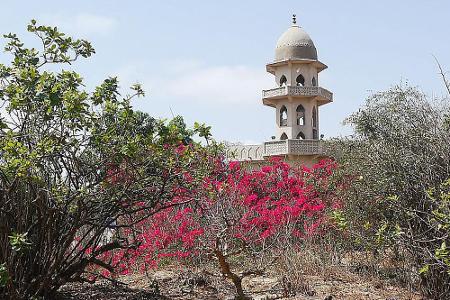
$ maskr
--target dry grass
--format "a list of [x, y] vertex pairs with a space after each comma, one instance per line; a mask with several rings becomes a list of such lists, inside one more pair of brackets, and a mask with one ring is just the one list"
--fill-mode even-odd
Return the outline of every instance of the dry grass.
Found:
[[339, 295], [340, 299], [383, 299], [378, 297], [382, 296], [386, 299], [423, 299], [414, 288], [417, 287], [407, 283], [414, 282], [411, 278], [415, 276], [412, 272], [412, 266], [406, 264], [410, 260], [396, 252], [387, 250], [382, 253], [375, 253], [367, 251], [343, 251], [335, 239], [319, 238], [308, 241], [299, 248], [287, 248], [274, 268], [274, 273], [280, 281], [285, 296], [302, 295]]

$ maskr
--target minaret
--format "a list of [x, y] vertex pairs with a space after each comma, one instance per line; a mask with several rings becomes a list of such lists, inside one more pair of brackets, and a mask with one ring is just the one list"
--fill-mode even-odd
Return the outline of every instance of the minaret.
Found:
[[306, 165], [310, 166], [326, 156], [325, 145], [320, 139], [319, 124], [319, 106], [333, 101], [333, 94], [327, 90], [319, 86], [319, 73], [328, 67], [318, 60], [316, 47], [310, 37], [297, 23], [296, 16], [293, 14], [292, 25], [278, 40], [275, 51], [275, 61], [266, 65], [266, 70], [275, 76], [276, 87], [262, 92], [263, 104], [275, 108], [276, 134], [274, 139], [258, 145], [232, 145], [227, 147], [226, 155], [229, 159], [243, 161], [251, 161], [257, 166], [272, 156], [282, 157], [289, 163]]
[[297, 24], [296, 16], [293, 14], [292, 24], [290, 28], [281, 35], [276, 45], [274, 61], [266, 65], [266, 70], [275, 76], [276, 88], [263, 91], [263, 103], [276, 109], [276, 131], [275, 140], [298, 139], [315, 140], [319, 139], [319, 106], [332, 102], [332, 93], [319, 86], [319, 73], [328, 67], [318, 60], [315, 46], [309, 35]]

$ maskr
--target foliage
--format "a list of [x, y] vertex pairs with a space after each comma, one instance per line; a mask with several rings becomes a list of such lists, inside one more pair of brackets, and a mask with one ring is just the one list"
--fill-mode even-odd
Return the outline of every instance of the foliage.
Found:
[[10, 280], [9, 275], [6, 268], [6, 264], [4, 263], [0, 265], [0, 287], [5, 287], [8, 281]]
[[[200, 124], [193, 129], [187, 128], [180, 116], [168, 122], [160, 121], [131, 108], [131, 99], [145, 95], [139, 84], [131, 86], [131, 95], [120, 96], [118, 81], [115, 77], [107, 78], [91, 92], [85, 90], [83, 80], [75, 71], [61, 69], [81, 58], [89, 58], [95, 51], [88, 41], [69, 38], [55, 28], [38, 25], [33, 20], [27, 29], [42, 42], [42, 49], [26, 48], [15, 34], [4, 35], [8, 42], [4, 50], [13, 56], [10, 65], [0, 65], [0, 140], [0, 299], [24, 299], [41, 296], [52, 296], [61, 285], [73, 281], [90, 281], [89, 267], [96, 265], [113, 273], [115, 266], [98, 258], [113, 249], [133, 249], [139, 246], [136, 240], [108, 237], [115, 227], [126, 228], [134, 225], [128, 221], [150, 216], [170, 204], [178, 188], [188, 192], [196, 189], [208, 167], [209, 149], [193, 142], [192, 136], [198, 133], [209, 140], [209, 128]], [[187, 184], [183, 179], [186, 175], [193, 179]], [[178, 150], [188, 144], [189, 152]]]
[[[142, 261], [141, 269], [157, 266], [159, 261], [167, 257], [174, 257], [179, 259], [199, 257], [207, 257], [214, 258], [221, 273], [235, 284], [238, 297], [246, 298], [241, 284], [243, 277], [263, 272], [265, 268], [287, 244], [298, 243], [306, 238], [323, 230], [328, 218], [328, 214], [340, 205], [334, 197], [334, 187], [328, 179], [337, 165], [331, 161], [323, 161], [310, 169], [305, 167], [297, 169], [279, 160], [273, 161], [270, 165], [254, 170], [248, 170], [236, 162], [226, 162], [220, 159], [215, 159], [215, 170], [203, 179], [203, 184], [193, 195], [182, 189], [177, 191], [177, 195], [172, 202], [179, 205], [161, 210], [150, 219], [145, 219], [136, 224], [136, 231], [142, 232], [137, 238], [143, 242], [137, 249], [112, 253], [105, 256], [106, 260], [112, 259], [119, 262], [120, 272], [126, 273]], [[239, 267], [233, 265], [238, 261], [244, 261]], [[185, 180], [190, 181], [190, 175], [186, 173]], [[192, 202], [192, 195], [198, 200]]]
[[352, 235], [357, 247], [378, 251], [385, 249], [393, 250], [399, 260], [402, 252], [407, 259], [412, 258], [413, 269], [407, 270], [415, 274], [421, 273], [422, 288], [428, 295], [436, 299], [442, 299], [450, 297], [450, 282], [449, 269], [445, 262], [449, 240], [447, 221], [449, 216], [448, 203], [443, 197], [441, 183], [446, 181], [450, 176], [450, 135], [447, 125], [448, 107], [441, 103], [429, 101], [423, 93], [412, 87], [401, 85], [373, 95], [368, 99], [365, 106], [346, 121], [355, 127], [355, 134], [352, 138], [335, 141], [335, 146], [338, 151], [338, 160], [341, 164], [342, 176], [351, 179], [352, 184], [341, 194], [346, 205], [339, 219]]
[[450, 274], [450, 250], [447, 245], [449, 241], [450, 223], [450, 178], [442, 184], [439, 190], [428, 190], [427, 193], [429, 198], [433, 203], [435, 208], [428, 217], [428, 221], [430, 225], [436, 233], [436, 243], [440, 243], [439, 247], [435, 248], [434, 255], [431, 255], [429, 262], [421, 268], [421, 274], [426, 276], [430, 270], [430, 264], [437, 265], [438, 268], [445, 270]]

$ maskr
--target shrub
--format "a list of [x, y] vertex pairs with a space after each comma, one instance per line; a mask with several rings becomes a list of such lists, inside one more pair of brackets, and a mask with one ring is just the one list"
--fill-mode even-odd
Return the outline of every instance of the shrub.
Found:
[[[444, 258], [438, 259], [436, 254], [439, 249], [446, 253], [449, 232], [444, 220], [448, 213], [448, 202], [442, 200], [431, 191], [440, 191], [442, 182], [450, 177], [450, 135], [448, 125], [448, 107], [442, 103], [429, 101], [425, 95], [415, 88], [401, 85], [384, 92], [378, 93], [370, 97], [363, 108], [351, 116], [347, 121], [356, 128], [353, 138], [337, 140], [335, 144], [339, 152], [338, 159], [342, 166], [343, 175], [352, 179], [352, 185], [341, 194], [346, 205], [341, 220], [354, 236], [357, 247], [364, 246], [368, 249], [377, 250], [389, 248], [397, 256], [406, 250], [405, 257], [412, 257], [411, 264], [415, 266], [409, 271], [418, 276], [420, 268], [422, 288], [424, 292], [435, 299], [450, 298], [450, 279], [448, 265], [444, 263]], [[439, 218], [441, 225], [435, 225]], [[413, 275], [409, 280], [415, 280]]]
[[[216, 168], [211, 174], [203, 179], [203, 184], [195, 194], [186, 194], [184, 190], [180, 190], [172, 202], [177, 205], [160, 211], [151, 218], [144, 220], [136, 225], [136, 232], [141, 232], [137, 239], [142, 241], [141, 246], [131, 251], [111, 254], [107, 259], [117, 254], [126, 268], [141, 261], [138, 257], [143, 257], [144, 264], [141, 268], [157, 266], [158, 261], [166, 257], [175, 257], [179, 259], [198, 257], [206, 257], [213, 258], [223, 276], [233, 282], [236, 289], [237, 298], [242, 299], [246, 298], [242, 285], [242, 279], [246, 276], [263, 273], [266, 267], [280, 258], [280, 250], [292, 243], [300, 243], [304, 238], [321, 232], [328, 219], [328, 213], [339, 205], [334, 197], [334, 188], [327, 179], [337, 166], [331, 161], [324, 161], [311, 168], [296, 169], [279, 160], [257, 170], [249, 171], [236, 162], [227, 163], [216, 158]], [[193, 195], [197, 200], [192, 200]]]
[[[90, 268], [94, 265], [114, 273], [116, 263], [99, 259], [113, 249], [132, 249], [138, 247], [137, 241], [130, 239], [119, 239], [114, 237], [115, 228], [131, 227], [134, 216], [149, 217], [169, 203], [178, 189], [193, 190], [208, 167], [208, 150], [191, 140], [194, 133], [209, 137], [208, 127], [197, 125], [195, 129], [188, 129], [181, 118], [177, 117], [168, 123], [156, 120], [145, 114], [133, 110], [130, 103], [133, 98], [144, 94], [139, 84], [133, 86], [131, 95], [119, 96], [117, 78], [108, 78], [92, 92], [85, 91], [82, 78], [74, 71], [58, 70], [64, 65], [71, 64], [79, 58], [92, 56], [94, 50], [89, 42], [68, 37], [54, 28], [38, 25], [33, 20], [27, 29], [42, 42], [42, 51], [27, 47], [13, 34], [6, 35], [8, 42], [5, 49], [14, 57], [9, 65], [0, 65], [0, 107], [5, 108], [0, 117], [0, 299], [26, 299], [40, 296], [51, 297], [62, 284], [74, 281], [91, 281]], [[182, 153], [177, 150], [185, 144], [190, 146], [190, 150]], [[188, 184], [182, 179], [188, 174], [192, 179]]]

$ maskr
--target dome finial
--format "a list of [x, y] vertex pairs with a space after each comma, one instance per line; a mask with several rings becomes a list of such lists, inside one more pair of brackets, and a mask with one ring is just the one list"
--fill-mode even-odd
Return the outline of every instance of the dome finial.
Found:
[[292, 23], [295, 25], [297, 23], [296, 18], [296, 14], [293, 14], [292, 19]]

